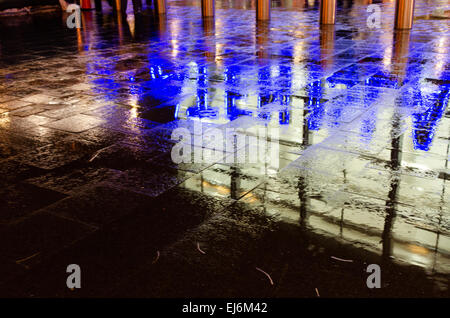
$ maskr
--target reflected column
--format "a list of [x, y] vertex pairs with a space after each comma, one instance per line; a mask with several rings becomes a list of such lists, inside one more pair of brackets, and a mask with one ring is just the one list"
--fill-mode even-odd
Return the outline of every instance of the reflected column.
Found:
[[[269, 21], [265, 21], [257, 20], [256, 23], [255, 35], [256, 53], [258, 65], [258, 89], [259, 91], [258, 95], [257, 108], [262, 108], [265, 104], [270, 103], [273, 97], [271, 93], [268, 97], [267, 94], [268, 92], [262, 89], [265, 81], [271, 78], [268, 60], [270, 54], [268, 46], [269, 40]], [[260, 136], [261, 130], [258, 136], [258, 154], [260, 151], [261, 143], [268, 146], [267, 140], [269, 136], [268, 133], [268, 125], [265, 126], [264, 136]], [[268, 164], [265, 159], [264, 164], [264, 172], [267, 176]]]
[[334, 62], [332, 58], [327, 58], [331, 56], [327, 52], [333, 51], [335, 46], [335, 25], [320, 25], [320, 38], [321, 60], [321, 64], [323, 69], [327, 69], [333, 67]]
[[395, 75], [399, 82], [399, 86], [401, 86], [406, 76], [406, 69], [408, 61], [409, 50], [410, 42], [410, 30], [397, 30], [394, 34], [394, 40], [392, 58], [392, 62], [393, 68], [391, 71], [392, 74]]
[[93, 13], [90, 11], [81, 11], [81, 22], [82, 28], [77, 28], [76, 30], [77, 34], [77, 38], [78, 50], [80, 52], [84, 51], [89, 50], [90, 46], [92, 42], [93, 32], [97, 31], [97, 24], [93, 22]]
[[305, 150], [311, 143], [310, 138], [310, 134], [308, 122], [308, 118], [309, 110], [306, 108], [308, 107], [303, 107], [303, 118], [302, 137], [302, 145]]
[[81, 29], [79, 28], [76, 29], [77, 39], [77, 45], [78, 51], [80, 54], [83, 50], [83, 36], [81, 32]]
[[213, 17], [205, 17], [202, 21], [204, 37], [207, 50], [206, 53], [206, 57], [208, 62], [211, 62], [215, 60], [216, 47], [215, 42], [215, 21]]
[[127, 0], [114, 0], [113, 5], [113, 9], [115, 9], [118, 13], [121, 12], [125, 12], [127, 8]]
[[[399, 177], [401, 165], [401, 151], [403, 139], [403, 135], [397, 137], [393, 137], [391, 141], [391, 152], [390, 156], [391, 158], [389, 165], [391, 172], [391, 180], [385, 212], [386, 213], [384, 227], [382, 235], [382, 259], [388, 262], [393, 252], [392, 239], [393, 241], [392, 232], [395, 219], [397, 214], [396, 207], [397, 194], [399, 190], [400, 179]], [[399, 125], [399, 121], [397, 119], [393, 124], [391, 135], [395, 135]]]
[[160, 15], [165, 15], [167, 11], [167, 9], [166, 0], [154, 0], [155, 9], [157, 14]]
[[[236, 133], [226, 134], [225, 133], [226, 139], [232, 138], [234, 164], [230, 165], [230, 197], [235, 200], [239, 199], [241, 195], [240, 193], [241, 185], [241, 170], [239, 166], [238, 149], [238, 144], [237, 139], [238, 137]], [[225, 140], [226, 145], [228, 142], [228, 140]]]
[[[230, 168], [230, 179], [231, 177], [230, 184], [230, 197], [235, 200], [239, 199], [241, 195], [240, 192], [240, 175], [241, 175], [239, 167], [235, 164], [233, 164]], [[237, 151], [236, 148], [235, 151]]]
[[159, 15], [157, 14], [153, 16], [155, 22], [157, 26], [158, 36], [159, 36], [159, 40], [166, 40], [168, 36], [171, 32], [167, 30], [168, 28], [167, 20], [165, 16], [166, 15]]
[[[391, 179], [390, 188], [388, 194], [388, 198], [386, 202], [386, 214], [384, 227], [382, 235], [382, 257], [384, 261], [388, 261], [393, 252], [392, 239], [392, 230], [396, 215], [396, 204], [400, 183], [400, 176], [401, 170], [403, 135], [401, 132], [401, 115], [394, 109], [393, 117], [391, 120], [392, 124], [391, 133], [391, 147], [389, 167], [391, 171]], [[402, 83], [405, 77], [405, 71], [408, 60], [409, 46], [409, 31], [396, 31], [394, 35], [392, 62], [394, 69], [392, 73], [396, 75], [400, 83]]]
[[269, 25], [267, 21], [257, 21], [256, 24], [256, 46], [257, 44], [256, 50], [256, 54], [259, 59], [265, 59], [269, 57], [269, 52], [267, 46], [269, 39]]
[[95, 0], [95, 10], [99, 12], [102, 12], [102, 0]]
[[[445, 213], [444, 207], [445, 207], [446, 198], [448, 198], [448, 193], [446, 196], [446, 182], [447, 178], [444, 176], [442, 176], [442, 187], [440, 204], [439, 211], [439, 218], [435, 246], [434, 250], [433, 273], [435, 272], [435, 269], [437, 261], [437, 256], [439, 249], [439, 241], [441, 233], [441, 229], [443, 216]], [[444, 169], [448, 170], [449, 168], [448, 161], [449, 163], [450, 153], [450, 142], [447, 146], [447, 158], [445, 164]]]
[[[260, 108], [266, 104], [271, 102], [272, 96], [267, 97], [267, 92], [261, 89], [261, 86], [263, 86], [264, 80], [270, 79], [270, 74], [268, 58], [270, 54], [269, 50], [267, 46], [269, 39], [269, 25], [268, 21], [256, 21], [256, 30], [255, 34], [256, 40], [256, 52], [258, 64], [258, 81], [259, 89], [258, 102], [257, 107]], [[263, 83], [260, 82], [263, 81]]]
[[307, 189], [307, 185], [305, 177], [301, 176], [299, 176], [298, 185], [297, 183], [300, 208], [300, 216], [299, 220], [300, 226], [305, 227], [308, 223], [308, 217], [309, 219], [308, 209], [310, 202], [310, 200], [306, 190]]
[[[118, 38], [120, 47], [122, 44], [123, 46], [124, 35], [124, 31], [123, 20], [124, 18], [121, 10], [117, 10], [116, 15], [118, 30]], [[117, 0], [117, 2], [120, 2], [120, 0]]]

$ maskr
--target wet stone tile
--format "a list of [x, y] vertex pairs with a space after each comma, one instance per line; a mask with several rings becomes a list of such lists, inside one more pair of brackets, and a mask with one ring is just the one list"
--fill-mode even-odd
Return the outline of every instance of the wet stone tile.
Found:
[[26, 119], [28, 118], [23, 118], [19, 117], [9, 116], [8, 112], [1, 114], [0, 115], [0, 129], [4, 130], [8, 130], [12, 132], [20, 132], [33, 127], [36, 125], [31, 122]]
[[100, 118], [84, 115], [80, 114], [80, 115], [71, 116], [63, 119], [46, 124], [47, 127], [75, 133], [81, 132], [95, 127], [100, 125], [104, 122]]
[[25, 131], [21, 132], [23, 134], [42, 144], [53, 144], [61, 141], [62, 140], [69, 139], [74, 136], [70, 133], [66, 132], [41, 126], [36, 126], [30, 128]]
[[125, 120], [117, 122], [111, 121], [113, 122], [107, 122], [102, 125], [103, 127], [127, 134], [136, 134], [147, 133], [151, 129], [157, 126], [158, 123], [137, 117], [132, 115]]
[[[87, 117], [81, 116], [84, 113], [92, 109], [94, 109], [99, 106], [92, 104], [88, 104], [86, 98], [85, 100], [73, 98], [71, 95], [68, 100], [62, 102], [62, 103], [54, 105], [45, 111], [39, 113], [39, 115], [51, 118], [63, 120], [72, 116], [76, 119], [77, 118], [86, 118], [92, 120], [92, 117]], [[66, 122], [62, 121], [67, 125], [71, 123], [66, 121]], [[80, 115], [81, 117], [75, 117]]]
[[1, 208], [0, 223], [6, 223], [15, 222], [38, 209], [46, 206], [64, 198], [66, 196], [61, 193], [31, 185], [22, 183], [18, 183], [3, 188], [0, 190], [1, 194], [0, 202]]
[[[0, 274], [27, 268], [29, 272], [0, 287], [0, 295], [67, 297], [129, 295], [144, 297], [183, 296], [316, 297], [315, 287], [323, 297], [428, 296], [448, 294], [449, 213], [448, 208], [449, 111], [448, 107], [450, 64], [442, 21], [434, 17], [434, 8], [445, 6], [444, 0], [416, 1], [413, 32], [392, 32], [395, 10], [395, 2], [380, 3], [388, 24], [375, 31], [367, 29], [365, 6], [351, 3], [339, 7], [338, 21], [332, 29], [311, 27], [318, 23], [319, 5], [297, 3], [272, 7], [270, 25], [247, 23], [254, 18], [254, 5], [217, 0], [216, 27], [212, 30], [200, 22], [199, 7], [170, 3], [166, 24], [131, 16], [119, 26], [108, 12], [88, 18], [85, 33], [68, 37], [48, 14], [38, 37], [33, 36], [43, 16], [33, 13], [33, 22], [17, 15], [17, 38], [2, 42], [0, 77], [0, 172], [6, 175], [0, 182], [4, 195], [0, 233], [6, 242], [0, 249]], [[272, 145], [279, 142], [279, 156], [269, 164], [247, 162], [256, 150], [246, 142], [226, 150], [225, 161], [204, 159], [213, 146], [203, 133], [213, 126], [223, 132], [232, 128], [253, 137], [259, 129], [279, 129], [279, 135], [270, 139]], [[186, 128], [192, 136], [190, 162], [176, 163], [171, 153], [178, 141], [171, 138], [176, 128]], [[82, 290], [71, 292], [64, 287], [64, 267], [78, 257], [87, 280]], [[383, 263], [383, 289], [370, 291], [365, 284], [365, 265]], [[265, 269], [275, 280], [273, 287], [255, 267]], [[235, 161], [241, 149], [247, 150], [240, 163]], [[102, 226], [100, 233], [87, 237], [96, 226]], [[4, 34], [10, 34], [12, 25], [3, 24]], [[29, 230], [15, 226], [30, 221]], [[340, 263], [332, 256], [354, 260]], [[73, 239], [60, 239], [65, 230]], [[157, 251], [161, 251], [159, 261], [153, 264]], [[202, 132], [194, 130], [196, 123], [202, 125]], [[77, 236], [85, 239], [72, 245]]]
[[205, 158], [204, 154], [209, 150], [204, 148], [199, 147], [195, 147], [190, 145], [185, 145], [181, 152], [187, 151], [188, 154], [190, 150], [190, 154], [184, 156], [184, 161], [178, 162], [179, 159], [175, 159], [178, 155], [177, 148], [174, 144], [172, 147], [168, 150], [163, 153], [156, 156], [150, 160], [150, 163], [173, 169], [194, 173], [198, 173], [211, 166], [217, 162], [222, 162], [225, 155], [220, 152], [218, 156], [211, 159]]
[[86, 188], [92, 187], [99, 183], [111, 181], [115, 180], [122, 172], [111, 169], [87, 167], [86, 168], [76, 169], [62, 169], [39, 175], [41, 176], [26, 179], [24, 182], [35, 185], [41, 188], [49, 189], [55, 191], [69, 195], [78, 193]]
[[0, 276], [1, 274], [0, 282], [0, 286], [4, 283], [19, 275], [22, 275], [26, 273], [26, 269], [22, 266], [18, 264], [11, 260], [7, 260], [3, 259], [0, 262]]
[[127, 137], [127, 135], [123, 133], [114, 130], [108, 129], [101, 127], [96, 127], [87, 130], [79, 134], [80, 138], [84, 139], [91, 142], [105, 147], [110, 145], [121, 141]]
[[[291, 173], [294, 176], [301, 174], [308, 173], [321, 175], [332, 177], [340, 177], [350, 173], [357, 173], [364, 168], [368, 161], [358, 154], [345, 151], [337, 151], [320, 146], [313, 146], [304, 151], [301, 156], [283, 169], [281, 175], [286, 176]], [[330, 142], [332, 148], [340, 145]]]
[[157, 196], [174, 187], [195, 175], [187, 171], [159, 166], [157, 165], [148, 165], [144, 167], [134, 168], [130, 168], [119, 174], [117, 173], [111, 176], [110, 180], [108, 182], [118, 187], [153, 197]]
[[38, 213], [23, 221], [1, 229], [1, 234], [4, 240], [0, 245], [0, 254], [3, 257], [23, 266], [29, 267], [38, 262], [47, 256], [65, 247], [91, 233], [94, 229], [84, 225], [44, 213]]
[[183, 184], [181, 184], [159, 195], [154, 202], [155, 206], [160, 207], [161, 211], [170, 210], [177, 211], [192, 211], [190, 210], [198, 211], [208, 217], [223, 210], [226, 207], [234, 203], [236, 201], [231, 198], [216, 196], [211, 196], [192, 187], [188, 187]]
[[176, 142], [175, 140], [169, 139], [162, 135], [158, 134], [154, 134], [152, 130], [138, 134], [126, 134], [123, 140], [123, 144], [127, 144], [133, 147], [139, 147], [143, 149], [161, 154], [171, 151]]
[[117, 143], [100, 149], [92, 155], [88, 162], [95, 166], [111, 168], [124, 171], [128, 169], [139, 168], [145, 168], [150, 166], [149, 161], [150, 161], [160, 154], [157, 149], [151, 148], [143, 148], [124, 143]]
[[18, 150], [11, 146], [11, 145], [4, 143], [0, 143], [0, 159], [5, 159], [18, 154]]
[[126, 215], [144, 211], [148, 209], [151, 204], [149, 197], [127, 191], [123, 189], [118, 189], [111, 187], [106, 184], [100, 184], [94, 186], [56, 203], [42, 210], [48, 213], [70, 219], [79, 222], [93, 226], [103, 226]]
[[441, 195], [445, 189], [445, 180], [437, 178], [436, 176], [430, 177], [422, 176], [422, 177], [401, 173], [401, 171], [392, 170], [388, 171], [383, 171], [372, 169], [363, 169], [354, 179], [355, 181], [346, 185], [346, 187], [349, 191], [363, 195], [367, 195], [382, 199], [388, 199], [391, 191], [391, 195], [395, 195], [395, 202], [411, 205], [413, 201], [419, 210], [434, 210], [446, 207], [441, 203], [446, 202], [446, 198]]
[[42, 141], [36, 140], [28, 136], [23, 136], [18, 133], [8, 132], [2, 131], [2, 134], [0, 134], [0, 143], [2, 146], [2, 153], [5, 158], [11, 156], [18, 154], [22, 154], [33, 149], [36, 149], [45, 145], [49, 143]]
[[365, 138], [359, 134], [351, 133], [339, 133], [335, 134], [328, 139], [322, 143], [321, 147], [332, 149], [343, 152], [347, 152], [356, 154], [371, 155], [375, 155], [382, 151], [382, 150], [390, 141], [380, 138]]
[[[147, 209], [138, 215], [127, 216], [106, 226], [90, 236], [83, 239], [64, 250], [45, 260], [28, 275], [15, 279], [9, 286], [8, 293], [16, 295], [46, 295], [50, 296], [61, 295], [68, 297], [111, 295], [122, 281], [133, 281], [133, 276], [140, 271], [151, 269], [158, 251], [164, 246], [172, 244], [188, 229], [198, 226], [212, 212], [208, 209], [189, 208], [189, 201], [195, 196], [172, 192], [172, 198], [176, 203], [181, 201], [182, 205], [176, 204], [168, 205], [167, 197], [163, 200], [150, 204]], [[61, 286], [61, 279], [65, 280], [64, 275], [55, 275], [61, 268], [65, 268], [73, 259], [77, 259], [80, 266], [85, 269], [83, 273], [84, 288], [74, 292], [68, 290], [65, 285]], [[16, 287], [22, 285], [28, 286], [26, 291]]]
[[29, 124], [34, 126], [32, 127], [29, 128], [31, 129], [35, 128], [40, 127], [40, 126], [51, 122], [55, 120], [42, 116], [41, 116], [38, 114], [29, 114], [31, 115], [24, 116], [24, 122], [31, 123]]
[[[260, 239], [270, 226], [262, 227], [234, 220], [220, 215], [216, 215], [206, 221], [199, 226], [189, 231], [176, 242], [163, 250], [157, 264], [146, 270], [140, 271], [121, 286], [127, 290], [136, 297], [147, 294], [153, 296], [162, 295], [166, 297], [180, 297], [187, 294], [202, 297], [209, 295], [226, 295], [230, 297], [240, 295], [265, 295], [268, 288], [266, 282], [262, 280], [258, 283], [258, 275], [254, 268], [257, 258], [255, 251], [260, 249], [262, 243]], [[217, 279], [223, 283], [219, 286], [212, 282]], [[207, 255], [202, 255], [197, 247], [197, 243], [200, 248]], [[150, 270], [154, 275], [143, 275]]]
[[22, 101], [28, 102], [36, 104], [44, 103], [47, 104], [51, 102], [54, 97], [49, 96], [44, 94], [36, 94], [32, 95], [21, 98]]
[[13, 100], [15, 101], [11, 101], [3, 103], [0, 104], [0, 108], [11, 110], [19, 109], [30, 105], [33, 103], [29, 102], [28, 102], [20, 100]]
[[196, 133], [195, 126], [198, 125], [199, 129], [199, 130], [203, 131], [209, 128], [217, 127], [218, 125], [213, 123], [201, 121], [198, 121], [187, 118], [188, 119], [179, 119], [168, 122], [161, 125], [159, 125], [154, 129], [160, 129], [167, 130], [171, 132], [175, 129], [180, 128], [184, 128], [188, 130], [193, 134]]
[[34, 107], [35, 106], [26, 106], [9, 112], [9, 114], [13, 116], [26, 117], [32, 115], [37, 114], [46, 110], [46, 108], [38, 106]]
[[5, 187], [9, 185], [12, 185], [28, 178], [38, 176], [46, 171], [20, 162], [13, 159], [7, 159], [0, 161], [0, 174], [3, 176], [0, 181], [0, 184]]
[[153, 122], [162, 123], [166, 123], [171, 122], [174, 118], [176, 107], [174, 106], [162, 106], [160, 107], [152, 108], [139, 114], [139, 117], [143, 119], [149, 120]]
[[125, 121], [137, 114], [132, 112], [135, 111], [132, 107], [120, 104], [111, 104], [107, 103], [107, 104], [99, 106], [94, 109], [84, 111], [83, 114], [97, 117], [105, 119], [108, 122], [118, 122]]
[[15, 99], [18, 99], [18, 97], [10, 95], [6, 95], [2, 94], [2, 96], [0, 98], [0, 103], [4, 103]]
[[[439, 174], [439, 172], [445, 170], [445, 162], [449, 159], [430, 154], [422, 155], [399, 151], [398, 149], [386, 149], [379, 153], [376, 158], [367, 163], [366, 167], [373, 169], [384, 171], [390, 171], [394, 170], [401, 174], [427, 178], [436, 178]], [[390, 161], [398, 157], [398, 166]]]
[[54, 144], [47, 145], [24, 153], [17, 156], [17, 160], [36, 167], [49, 170], [73, 163], [83, 158], [87, 158], [97, 150], [94, 145], [86, 141], [75, 139], [68, 139], [65, 141], [61, 141]]
[[226, 198], [236, 200], [238, 199], [257, 186], [262, 183], [263, 179], [261, 175], [254, 174], [254, 171], [247, 171], [241, 168], [222, 164], [215, 164], [191, 178], [187, 180], [179, 186], [185, 188], [203, 192], [213, 197]]

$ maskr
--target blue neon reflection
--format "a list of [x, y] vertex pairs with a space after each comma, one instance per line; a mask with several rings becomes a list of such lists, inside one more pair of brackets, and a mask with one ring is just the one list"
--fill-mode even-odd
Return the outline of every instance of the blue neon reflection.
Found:
[[[179, 53], [188, 54], [192, 49], [195, 53], [183, 62], [176, 61], [161, 47], [161, 52], [155, 51], [146, 55], [145, 65], [134, 71], [128, 71], [113, 54], [100, 55], [89, 60], [86, 66], [86, 72], [94, 86], [93, 92], [100, 94], [107, 100], [121, 102], [131, 95], [138, 105], [137, 117], [151, 108], [174, 107], [173, 119], [184, 118], [206, 118], [213, 121], [224, 115], [227, 121], [232, 121], [241, 116], [256, 116], [266, 121], [276, 120], [279, 125], [289, 125], [295, 120], [291, 111], [292, 96], [302, 99], [306, 116], [305, 120], [308, 130], [317, 131], [325, 127], [340, 127], [346, 113], [346, 107], [370, 108], [376, 102], [382, 88], [399, 89], [409, 86], [413, 89], [405, 89], [396, 102], [396, 106], [414, 109], [412, 114], [413, 128], [412, 136], [415, 149], [426, 151], [430, 149], [437, 127], [447, 107], [449, 96], [449, 80], [441, 79], [433, 93], [424, 93], [414, 77], [424, 66], [419, 63], [406, 63], [405, 77], [388, 72], [380, 62], [380, 58], [366, 58], [364, 63], [352, 62], [357, 55], [356, 51], [348, 50], [335, 57], [350, 61], [348, 65], [326, 76], [320, 50], [311, 50], [308, 57], [299, 64], [304, 66], [302, 77], [308, 79], [301, 91], [294, 90], [293, 71], [295, 52], [288, 43], [281, 46], [272, 59], [268, 53], [264, 58], [251, 58], [251, 55], [232, 55], [233, 50], [225, 47], [223, 54], [228, 58], [221, 58], [221, 65], [199, 53], [203, 51], [214, 52], [202, 38], [193, 49], [185, 46], [180, 42], [177, 49]], [[366, 140], [370, 140], [376, 129], [376, 114], [372, 117], [365, 117], [360, 123], [359, 134]], [[328, 100], [328, 90], [342, 90], [339, 100]], [[349, 94], [350, 90], [355, 87], [368, 87], [359, 94]], [[192, 88], [188, 94], [183, 91], [186, 87]], [[189, 97], [192, 103], [186, 101]]]

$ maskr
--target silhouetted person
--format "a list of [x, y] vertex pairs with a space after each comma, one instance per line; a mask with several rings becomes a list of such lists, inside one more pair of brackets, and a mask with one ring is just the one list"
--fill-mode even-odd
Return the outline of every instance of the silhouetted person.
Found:
[[[142, 0], [132, 0], [133, 6], [133, 10], [135, 14], [138, 14], [142, 12]], [[121, 2], [121, 11], [124, 13], [126, 10], [128, 4], [128, 0], [120, 0]], [[116, 9], [116, 1], [114, 0], [107, 0], [109, 5], [114, 8]]]

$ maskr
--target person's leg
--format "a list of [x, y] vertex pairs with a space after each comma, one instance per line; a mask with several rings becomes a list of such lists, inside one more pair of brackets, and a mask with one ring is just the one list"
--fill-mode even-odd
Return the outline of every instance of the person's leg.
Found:
[[102, 0], [97, 0], [93, 1], [95, 2], [95, 9], [96, 11], [100, 11], [101, 13], [102, 9]]
[[121, 13], [125, 13], [127, 9], [128, 1], [129, 0], [112, 0], [114, 4], [114, 9], [117, 10], [117, 1], [121, 2], [120, 3], [120, 7], [121, 5], [120, 9]]
[[141, 13], [142, 9], [142, 0], [132, 0], [133, 6], [133, 10], [135, 14], [137, 13]]
[[125, 12], [126, 12], [127, 6], [127, 4], [128, 0], [107, 0], [108, 4], [115, 10], [117, 10], [117, 1], [120, 1], [121, 9], [122, 13]]
[[59, 2], [63, 11], [66, 11], [68, 4], [65, 0], [59, 0]]

